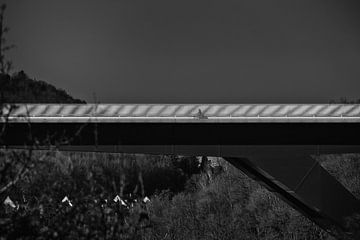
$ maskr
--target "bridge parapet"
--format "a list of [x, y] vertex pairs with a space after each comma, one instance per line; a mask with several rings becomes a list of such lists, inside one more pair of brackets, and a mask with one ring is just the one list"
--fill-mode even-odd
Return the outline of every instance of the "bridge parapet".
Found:
[[[82, 122], [116, 122], [120, 121], [127, 122], [131, 122], [135, 121], [140, 122], [197, 122], [201, 121], [206, 122], [360, 122], [360, 104], [15, 104], [9, 116], [9, 121], [24, 121], [29, 120], [37, 122], [69, 122], [73, 121]], [[3, 112], [6, 112], [8, 108], [5, 106]], [[197, 115], [201, 112], [201, 118]]]

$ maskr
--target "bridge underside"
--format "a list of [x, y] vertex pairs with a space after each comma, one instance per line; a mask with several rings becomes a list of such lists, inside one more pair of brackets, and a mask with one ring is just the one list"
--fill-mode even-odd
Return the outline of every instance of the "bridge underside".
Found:
[[[188, 156], [217, 156], [222, 157], [254, 179], [260, 182], [324, 229], [338, 236], [347, 231], [345, 222], [347, 217], [360, 212], [360, 205], [358, 200], [323, 168], [311, 155], [338, 153], [360, 153], [360, 140], [357, 135], [360, 131], [360, 124], [354, 123], [343, 125], [336, 123], [321, 124], [311, 123], [253, 124], [249, 123], [233, 124], [159, 123], [148, 124], [136, 123], [126, 123], [122, 124], [104, 123], [73, 124], [65, 123], [32, 123], [31, 128], [31, 137], [28, 125], [24, 123], [10, 123], [3, 140], [8, 146], [17, 147], [22, 146], [31, 139], [49, 139], [39, 144], [40, 148], [47, 148], [47, 144], [56, 145], [62, 151], [85, 151], [179, 155]], [[62, 138], [69, 141], [57, 141]]]

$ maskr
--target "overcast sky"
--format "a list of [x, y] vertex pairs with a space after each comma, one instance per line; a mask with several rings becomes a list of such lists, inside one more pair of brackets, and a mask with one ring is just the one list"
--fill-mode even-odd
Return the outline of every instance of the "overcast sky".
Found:
[[360, 97], [360, 6], [359, 1], [337, 0], [307, 0], [299, 1], [281, 0], [275, 1], [263, 0], [79, 0], [9, 0], [5, 19], [11, 30], [7, 38], [18, 46], [7, 55], [13, 60], [16, 70], [23, 70], [31, 77], [46, 81], [66, 90], [75, 97], [92, 102], [96, 93], [98, 101], [111, 103], [132, 102], [197, 102], [258, 103], [325, 102], [342, 97], [356, 99]]

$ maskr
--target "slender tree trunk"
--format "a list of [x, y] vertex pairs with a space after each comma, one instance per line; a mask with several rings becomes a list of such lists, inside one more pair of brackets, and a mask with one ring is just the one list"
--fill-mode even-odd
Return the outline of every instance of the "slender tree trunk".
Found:
[[5, 11], [1, 10], [0, 17], [0, 70], [3, 75], [5, 73], [4, 64], [4, 58], [2, 50], [3, 34], [3, 21], [4, 15], [3, 17], [4, 12]]

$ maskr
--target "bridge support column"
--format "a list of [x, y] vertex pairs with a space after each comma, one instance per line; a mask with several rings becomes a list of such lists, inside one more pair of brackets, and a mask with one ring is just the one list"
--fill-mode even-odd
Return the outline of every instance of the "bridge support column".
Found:
[[262, 157], [253, 156], [248, 158], [226, 157], [224, 159], [267, 187], [270, 191], [274, 192], [293, 207], [301, 212], [328, 232], [340, 238], [344, 238], [344, 232], [349, 234], [350, 238], [352, 234], [346, 227], [347, 218], [356, 213], [360, 213], [360, 202], [345, 188], [323, 168], [316, 160], [309, 156], [286, 153], [282, 153], [277, 155], [261, 156]]

